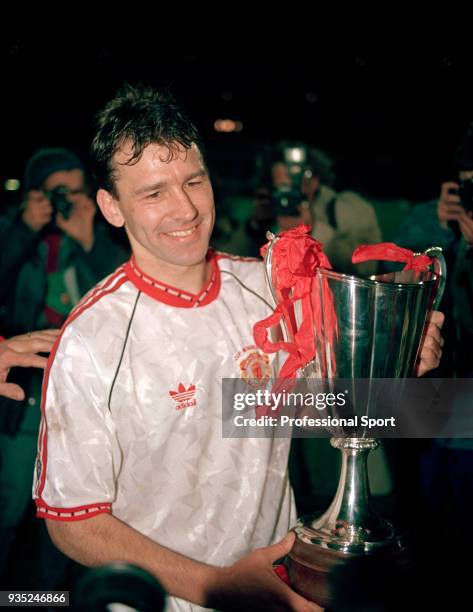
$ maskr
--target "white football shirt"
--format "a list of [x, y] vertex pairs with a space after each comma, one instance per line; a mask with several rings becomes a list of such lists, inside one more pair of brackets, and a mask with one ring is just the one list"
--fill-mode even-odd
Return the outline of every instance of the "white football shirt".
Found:
[[[246, 438], [222, 438], [222, 379], [249, 376], [268, 376], [276, 365], [274, 358], [263, 354], [253, 343], [252, 325], [272, 313], [262, 262], [208, 252], [212, 273], [206, 286], [197, 296], [153, 280], [138, 268], [133, 258], [86, 295], [70, 316], [52, 353], [45, 376], [34, 490], [38, 516], [67, 521], [86, 519], [107, 511], [161, 545], [194, 559], [218, 566], [229, 565], [255, 548], [266, 546], [284, 536], [296, 521], [294, 504], [286, 470], [290, 439]], [[174, 610], [199, 609], [173, 597], [169, 602]]]

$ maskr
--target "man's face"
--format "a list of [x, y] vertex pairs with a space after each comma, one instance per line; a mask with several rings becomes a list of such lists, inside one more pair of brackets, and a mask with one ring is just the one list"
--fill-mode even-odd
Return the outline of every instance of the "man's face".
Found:
[[138, 162], [130, 165], [126, 164], [132, 153], [131, 143], [126, 143], [114, 156], [114, 165], [117, 175], [115, 184], [117, 197], [110, 196], [118, 215], [112, 223], [125, 226], [137, 262], [147, 272], [151, 273], [164, 268], [169, 271], [176, 267], [190, 267], [204, 263], [215, 216], [213, 193], [208, 173], [200, 153], [195, 144], [188, 150], [181, 147], [169, 162], [168, 147], [152, 143], [147, 146]]
[[[313, 221], [308, 202], [301, 201], [298, 207], [299, 214], [297, 216], [293, 215], [277, 215], [276, 221], [281, 231], [286, 231], [297, 226], [302, 223], [311, 225]], [[287, 165], [281, 162], [276, 162], [271, 169], [272, 182], [274, 188], [278, 188], [282, 186], [292, 186], [292, 180]], [[317, 188], [311, 184], [309, 179], [304, 176], [300, 188], [301, 194], [307, 196], [309, 203]]]

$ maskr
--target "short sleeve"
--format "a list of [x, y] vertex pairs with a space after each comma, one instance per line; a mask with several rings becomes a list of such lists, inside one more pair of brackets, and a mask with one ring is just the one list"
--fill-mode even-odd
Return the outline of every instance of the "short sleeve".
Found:
[[105, 512], [110, 513], [116, 494], [116, 478], [121, 466], [122, 457], [112, 416], [107, 405], [111, 381], [101, 374], [90, 347], [73, 325], [69, 325], [52, 351], [45, 374], [42, 397], [42, 417], [38, 441], [38, 451], [34, 475], [33, 494], [37, 508], [37, 516], [59, 520], [81, 520]]

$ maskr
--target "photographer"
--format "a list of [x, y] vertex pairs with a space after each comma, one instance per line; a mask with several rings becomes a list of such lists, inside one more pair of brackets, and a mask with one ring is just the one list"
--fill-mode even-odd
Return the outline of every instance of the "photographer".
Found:
[[448, 266], [447, 289], [442, 310], [448, 314], [444, 331], [446, 345], [444, 353], [442, 375], [451, 376], [453, 372], [459, 377], [469, 377], [473, 375], [473, 318], [472, 313], [473, 299], [473, 135], [473, 123], [467, 131], [460, 145], [456, 150], [453, 161], [457, 180], [446, 181], [441, 185], [438, 199], [415, 205], [399, 229], [395, 243], [418, 252], [434, 244], [442, 247]]
[[288, 142], [282, 141], [272, 149], [263, 164], [263, 181], [269, 188], [270, 198], [265, 201], [260, 198], [255, 207], [252, 223], [256, 229], [261, 218], [267, 225], [269, 206], [279, 229], [286, 230], [301, 223], [312, 225], [312, 235], [324, 244], [324, 250], [337, 272], [367, 275], [376, 273], [376, 262], [367, 262], [356, 266], [351, 263], [352, 254], [355, 248], [361, 244], [373, 244], [381, 241], [381, 233], [373, 206], [353, 191], [336, 192], [332, 187], [335, 179], [333, 168], [333, 162], [324, 152], [299, 142]]
[[[8, 337], [61, 326], [82, 295], [104, 276], [110, 273], [128, 256], [109, 236], [107, 228], [95, 223], [96, 206], [89, 194], [84, 166], [77, 156], [66, 148], [40, 149], [26, 164], [24, 187], [24, 201], [14, 219], [0, 218], [0, 237], [2, 248], [0, 267], [0, 327], [2, 334]], [[18, 526], [26, 515], [30, 504], [31, 474], [33, 469], [37, 435], [40, 417], [42, 371], [20, 368], [13, 371], [10, 377], [12, 383], [20, 386], [25, 392], [25, 399], [19, 402], [6, 398], [0, 399], [0, 437], [1, 455], [0, 484], [0, 532], [2, 543], [2, 554], [0, 566], [8, 561], [8, 551], [15, 539]], [[41, 558], [41, 571], [54, 573], [60, 564], [54, 551], [54, 558]], [[45, 589], [54, 587], [44, 575], [41, 585]]]

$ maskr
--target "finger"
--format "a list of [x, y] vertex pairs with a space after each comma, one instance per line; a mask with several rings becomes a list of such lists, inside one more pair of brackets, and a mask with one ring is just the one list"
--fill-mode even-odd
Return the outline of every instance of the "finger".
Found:
[[427, 348], [423, 353], [420, 360], [417, 373], [418, 376], [423, 376], [427, 372], [436, 368], [437, 368], [440, 363], [441, 354], [439, 358], [434, 352]]
[[435, 310], [432, 310], [428, 318], [429, 323], [435, 325], [440, 329], [442, 328], [445, 321], [445, 316], [443, 312]]
[[45, 330], [41, 332], [40, 333], [39, 337], [45, 340], [50, 341], [55, 341], [58, 337], [60, 333], [61, 329], [56, 329], [54, 330]]
[[32, 337], [35, 336], [43, 338], [49, 338], [53, 337], [55, 338], [59, 335], [61, 330], [57, 328], [50, 328], [52, 329], [36, 330], [38, 331], [29, 332], [28, 336]]
[[60, 329], [49, 329], [45, 330], [40, 330], [16, 336], [10, 338], [5, 341], [7, 345], [15, 350], [21, 350], [21, 346], [23, 346], [35, 340], [42, 340], [50, 342], [54, 341], [60, 333]]
[[449, 206], [445, 206], [441, 212], [443, 217], [447, 218], [449, 220], [456, 220], [462, 217], [463, 213], [463, 209], [458, 207], [454, 205], [447, 205]]
[[447, 181], [442, 184], [441, 189], [441, 197], [446, 197], [444, 196], [449, 195], [450, 190], [455, 189], [459, 189], [459, 184], [453, 181]]
[[424, 353], [427, 349], [433, 352], [440, 357], [442, 352], [440, 338], [441, 337], [437, 338], [432, 335], [429, 335], [425, 337], [422, 347], [421, 354], [422, 358]]
[[450, 207], [461, 208], [461, 199], [458, 195], [452, 194], [448, 194], [443, 201], [443, 202], [446, 207]]
[[50, 331], [52, 330], [40, 330], [42, 331], [28, 332], [27, 334], [23, 334], [14, 338], [23, 342], [34, 340], [49, 340], [57, 338], [57, 337], [61, 330]]
[[266, 548], [270, 554], [270, 558], [272, 562], [273, 562], [288, 554], [292, 548], [294, 544], [295, 538], [295, 533], [291, 531], [284, 538], [278, 542]]
[[436, 341], [440, 343], [441, 338], [441, 334], [440, 329], [435, 323], [429, 323], [426, 330], [425, 334], [425, 338], [434, 338]]
[[49, 353], [54, 343], [55, 339], [53, 336], [52, 338], [46, 337], [32, 337], [19, 341], [11, 342], [11, 349], [19, 353]]
[[25, 399], [25, 394], [23, 390], [19, 385], [12, 383], [0, 383], [0, 395], [13, 400], [21, 401]]
[[11, 350], [7, 350], [0, 355], [0, 360], [1, 368], [5, 369], [13, 367], [34, 367], [44, 369], [47, 363], [47, 358], [31, 353], [21, 353]]

